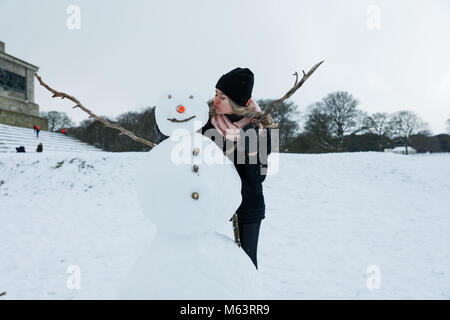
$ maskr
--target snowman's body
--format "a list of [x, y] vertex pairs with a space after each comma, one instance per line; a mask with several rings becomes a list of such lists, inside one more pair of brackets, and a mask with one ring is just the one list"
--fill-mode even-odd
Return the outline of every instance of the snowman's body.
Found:
[[177, 100], [175, 96], [169, 95], [167, 101], [163, 101], [156, 107], [156, 120], [161, 132], [170, 137], [154, 148], [147, 154], [138, 173], [137, 183], [139, 200], [144, 213], [150, 218], [157, 228], [156, 236], [151, 244], [134, 266], [120, 288], [119, 297], [126, 299], [262, 299], [261, 286], [257, 272], [250, 259], [241, 248], [237, 247], [232, 239], [214, 231], [228, 221], [240, 204], [240, 178], [233, 165], [212, 140], [196, 132], [199, 122], [194, 126], [195, 120], [205, 123], [208, 115], [206, 107], [196, 104], [192, 96], [186, 95]]
[[120, 298], [127, 299], [144, 299], [207, 300], [212, 299], [216, 300], [241, 299], [247, 300], [262, 299], [260, 283], [254, 267], [242, 249], [238, 248], [230, 238], [215, 232], [200, 235], [183, 237], [164, 234], [157, 235], [154, 240], [132, 269], [129, 276], [120, 290]]

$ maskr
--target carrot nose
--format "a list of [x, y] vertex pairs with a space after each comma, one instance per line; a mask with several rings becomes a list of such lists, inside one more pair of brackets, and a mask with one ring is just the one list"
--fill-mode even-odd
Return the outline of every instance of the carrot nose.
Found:
[[184, 113], [185, 111], [185, 107], [182, 105], [178, 105], [176, 109], [178, 113]]

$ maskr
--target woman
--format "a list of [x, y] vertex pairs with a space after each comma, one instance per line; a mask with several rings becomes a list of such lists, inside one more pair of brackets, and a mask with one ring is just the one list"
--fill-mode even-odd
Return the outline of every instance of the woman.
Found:
[[[211, 138], [221, 137], [222, 141], [215, 140], [216, 144], [223, 148], [224, 152], [233, 162], [241, 179], [241, 188], [242, 202], [236, 212], [240, 239], [240, 244], [257, 268], [257, 249], [261, 220], [265, 218], [265, 207], [262, 184], [265, 179], [267, 167], [267, 156], [271, 152], [270, 131], [264, 132], [262, 128], [273, 128], [277, 126], [269, 115], [260, 123], [258, 131], [255, 127], [255, 123], [263, 114], [258, 105], [251, 97], [254, 81], [254, 74], [247, 68], [237, 68], [221, 76], [217, 83], [215, 98], [208, 101], [210, 109], [210, 117], [207, 123], [202, 129], [202, 134]], [[252, 139], [247, 138], [248, 130], [253, 130], [255, 134], [257, 145], [252, 144]], [[258, 152], [260, 143], [267, 143], [267, 152]], [[242, 149], [236, 146], [241, 142]]]

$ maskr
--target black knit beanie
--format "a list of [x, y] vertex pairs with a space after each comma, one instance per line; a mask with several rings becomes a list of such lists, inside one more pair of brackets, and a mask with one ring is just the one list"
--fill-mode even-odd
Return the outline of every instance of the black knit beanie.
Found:
[[251, 70], [247, 68], [242, 68], [238, 67], [227, 73], [221, 76], [216, 85], [216, 88], [220, 90], [232, 100], [241, 106], [245, 106], [252, 95], [252, 91], [254, 83], [254, 76]]

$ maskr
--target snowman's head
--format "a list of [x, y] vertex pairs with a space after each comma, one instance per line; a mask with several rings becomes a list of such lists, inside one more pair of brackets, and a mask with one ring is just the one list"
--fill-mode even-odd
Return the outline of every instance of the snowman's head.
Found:
[[204, 125], [205, 125], [208, 119], [208, 108], [206, 102], [197, 94], [190, 92], [181, 92], [169, 92], [163, 95], [158, 101], [155, 112], [156, 122], [159, 129], [165, 136], [171, 136], [174, 131], [178, 129], [184, 129], [189, 131], [189, 133], [193, 133]]

